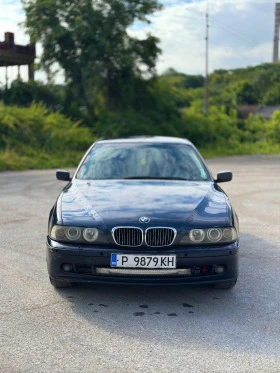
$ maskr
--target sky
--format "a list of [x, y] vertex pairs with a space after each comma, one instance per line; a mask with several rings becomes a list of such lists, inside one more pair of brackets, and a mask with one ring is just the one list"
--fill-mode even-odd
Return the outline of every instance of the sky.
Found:
[[[162, 51], [157, 64], [157, 72], [160, 74], [170, 67], [187, 74], [205, 74], [205, 18], [206, 5], [208, 1], [209, 15], [209, 68], [211, 72], [217, 69], [230, 69], [255, 65], [272, 61], [272, 45], [274, 26], [274, 0], [161, 0], [164, 9], [152, 16], [150, 25], [137, 23], [130, 28], [129, 32], [136, 37], [143, 38], [148, 31], [161, 39], [160, 47]], [[0, 0], [0, 40], [4, 40], [4, 31], [15, 32], [15, 43], [24, 44], [28, 43], [28, 36], [24, 33], [24, 29], [21, 24], [24, 20], [24, 14], [20, 0]], [[17, 73], [17, 68], [12, 66], [9, 70], [9, 81], [15, 80]], [[0, 84], [4, 82], [4, 69], [0, 67]], [[36, 72], [36, 79], [45, 80], [43, 72]], [[20, 68], [24, 79], [27, 75], [27, 70], [24, 66]], [[61, 73], [57, 81], [62, 79]], [[40, 45], [37, 50], [40, 54]]]

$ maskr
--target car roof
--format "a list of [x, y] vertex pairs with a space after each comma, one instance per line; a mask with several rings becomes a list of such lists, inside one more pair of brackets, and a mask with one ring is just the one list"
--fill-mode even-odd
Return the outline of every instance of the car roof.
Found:
[[193, 145], [189, 140], [180, 138], [173, 137], [157, 136], [136, 136], [138, 137], [117, 138], [103, 139], [96, 141], [99, 143], [157, 143], [176, 144], [184, 144]]

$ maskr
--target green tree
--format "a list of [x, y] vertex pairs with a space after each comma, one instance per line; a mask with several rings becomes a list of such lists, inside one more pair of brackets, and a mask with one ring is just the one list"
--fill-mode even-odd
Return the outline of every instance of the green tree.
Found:
[[171, 67], [170, 67], [161, 74], [164, 76], [175, 76], [181, 74], [173, 68]]
[[272, 85], [265, 93], [263, 101], [264, 105], [280, 105], [280, 84], [278, 83], [273, 85]]
[[106, 109], [116, 111], [121, 102], [129, 95], [133, 94], [131, 82], [135, 77], [139, 78], [146, 74], [154, 75], [156, 60], [160, 51], [158, 44], [159, 40], [151, 35], [147, 35], [146, 38], [140, 40], [131, 36], [126, 29], [136, 21], [149, 22], [148, 16], [162, 7], [156, 0], [131, 0], [127, 1], [113, 0], [22, 0], [26, 14], [25, 27], [33, 42], [41, 42], [43, 49], [41, 60], [41, 67], [50, 72], [52, 66], [56, 63], [65, 71], [66, 81], [73, 90], [77, 101], [81, 105], [85, 105], [90, 115], [94, 115], [98, 110], [99, 105], [105, 105]]
[[269, 122], [268, 127], [268, 138], [271, 143], [278, 144], [279, 146], [280, 142], [280, 111], [278, 111], [274, 113], [271, 121]]
[[233, 109], [228, 115], [224, 107], [219, 108], [211, 106], [207, 117], [203, 112], [200, 112], [194, 107], [187, 109], [183, 113], [183, 119], [184, 125], [182, 129], [182, 134], [192, 141], [198, 146], [212, 147], [216, 144], [227, 144], [226, 146], [239, 143], [241, 134], [238, 128], [238, 121], [237, 112]]
[[15, 105], [28, 107], [34, 102], [41, 102], [50, 109], [58, 111], [62, 110], [64, 98], [64, 88], [60, 86], [55, 86], [45, 85], [39, 82], [34, 81], [24, 82], [20, 80], [16, 80], [12, 82], [12, 83], [10, 88], [3, 91], [1, 95], [3, 100], [5, 104], [10, 105]]
[[185, 75], [182, 83], [182, 87], [186, 89], [192, 88], [196, 88], [203, 87], [204, 85], [205, 78], [201, 75]]
[[236, 98], [237, 104], [247, 104], [249, 105], [258, 104], [258, 98], [253, 86], [247, 81], [243, 81], [245, 82], [240, 82], [236, 92]]
[[220, 70], [215, 70], [210, 76], [210, 84], [221, 85], [225, 86], [225, 85], [229, 83], [231, 78], [229, 71], [222, 69], [218, 69]]

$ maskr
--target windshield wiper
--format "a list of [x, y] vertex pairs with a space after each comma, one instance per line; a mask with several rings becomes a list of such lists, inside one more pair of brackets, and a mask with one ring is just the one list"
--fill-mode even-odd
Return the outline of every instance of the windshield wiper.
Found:
[[154, 180], [180, 180], [187, 181], [189, 180], [185, 178], [175, 177], [165, 177], [149, 176], [133, 176], [129, 177], [124, 177], [124, 179], [137, 179], [141, 180], [145, 179]]

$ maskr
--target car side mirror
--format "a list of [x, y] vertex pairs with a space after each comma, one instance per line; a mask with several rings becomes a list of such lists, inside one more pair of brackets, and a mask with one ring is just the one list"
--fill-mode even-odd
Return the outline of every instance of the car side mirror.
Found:
[[217, 179], [214, 181], [217, 183], [227, 182], [231, 181], [233, 176], [231, 171], [222, 171], [224, 172], [219, 172], [217, 175]]
[[69, 171], [61, 170], [57, 170], [56, 172], [56, 176], [57, 180], [66, 181], [71, 181], [70, 174], [70, 172]]

